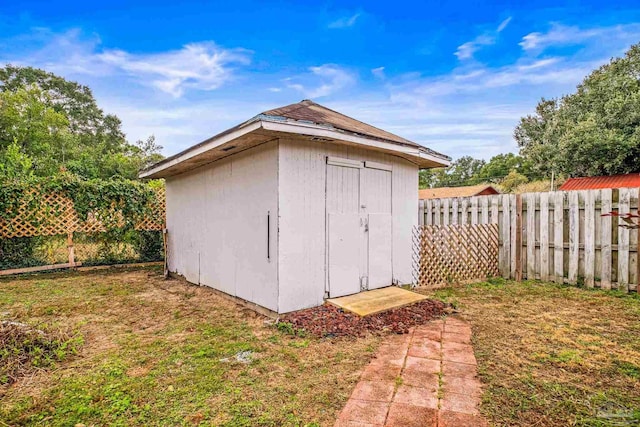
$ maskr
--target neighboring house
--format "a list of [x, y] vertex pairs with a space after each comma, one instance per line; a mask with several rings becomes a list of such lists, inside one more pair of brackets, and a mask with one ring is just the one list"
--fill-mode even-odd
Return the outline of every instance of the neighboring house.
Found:
[[419, 200], [428, 199], [450, 198], [461, 197], [467, 197], [483, 195], [487, 195], [500, 194], [500, 192], [491, 185], [482, 184], [480, 185], [453, 187], [444, 187], [423, 189], [419, 190]]
[[607, 176], [568, 178], [559, 188], [560, 191], [583, 190], [599, 189], [620, 188], [640, 187], [640, 173], [633, 173], [629, 174], [625, 174]]
[[418, 203], [415, 192], [419, 169], [448, 166], [450, 160], [447, 156], [309, 101], [305, 101], [268, 111], [150, 167], [141, 173], [141, 178], [166, 178], [168, 268], [193, 283], [209, 286], [277, 313], [283, 313], [323, 304], [325, 297], [336, 297], [376, 288], [412, 281], [411, 250], [412, 227], [418, 224]]

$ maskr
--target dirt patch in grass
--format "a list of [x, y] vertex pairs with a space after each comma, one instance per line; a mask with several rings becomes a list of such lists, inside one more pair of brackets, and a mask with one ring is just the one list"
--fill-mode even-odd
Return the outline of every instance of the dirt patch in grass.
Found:
[[282, 316], [278, 325], [280, 329], [291, 334], [307, 333], [317, 337], [329, 337], [344, 336], [361, 337], [371, 333], [382, 333], [386, 332], [400, 334], [408, 333], [411, 327], [423, 324], [445, 314], [448, 305], [438, 300], [425, 300], [407, 306], [364, 317], [345, 311], [331, 304], [325, 304], [321, 306], [302, 310]]
[[591, 426], [640, 425], [640, 299], [637, 294], [626, 295], [616, 292], [585, 289], [533, 282], [516, 283], [497, 279], [487, 283], [475, 284], [460, 288], [421, 292], [454, 304], [460, 312], [472, 325], [474, 349], [479, 366], [479, 373], [485, 387], [481, 411], [495, 426]]
[[[77, 356], [55, 364], [55, 369], [40, 370], [9, 385], [0, 386], [0, 419], [10, 425], [37, 425], [66, 426], [81, 423], [88, 425], [189, 425], [248, 426], [330, 426], [352, 391], [361, 370], [372, 358], [379, 341], [375, 335], [358, 338], [323, 338], [291, 336], [278, 330], [269, 319], [217, 295], [208, 288], [191, 285], [181, 280], [164, 280], [160, 269], [140, 269], [128, 271], [104, 270], [95, 272], [42, 274], [19, 278], [0, 280], [0, 319], [10, 319], [33, 325], [47, 324], [54, 328], [77, 331], [85, 340]], [[234, 355], [249, 351], [252, 359], [247, 363], [236, 361]]]

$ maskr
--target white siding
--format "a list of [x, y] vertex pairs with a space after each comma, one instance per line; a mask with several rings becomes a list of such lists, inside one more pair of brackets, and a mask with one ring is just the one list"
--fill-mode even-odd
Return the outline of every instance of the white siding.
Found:
[[[209, 286], [278, 312], [277, 252], [278, 184], [278, 143], [274, 141], [204, 166], [191, 172], [168, 178], [166, 183], [167, 193], [168, 263], [171, 271], [183, 275], [191, 282]], [[267, 260], [267, 214], [271, 211], [271, 259]]]
[[326, 226], [325, 209], [326, 155], [362, 161], [371, 161], [391, 165], [392, 169], [391, 199], [393, 244], [393, 278], [401, 283], [411, 283], [411, 233], [418, 220], [418, 167], [401, 158], [364, 149], [299, 139], [280, 139], [279, 164], [279, 301], [278, 306], [281, 313], [322, 304], [326, 288]]

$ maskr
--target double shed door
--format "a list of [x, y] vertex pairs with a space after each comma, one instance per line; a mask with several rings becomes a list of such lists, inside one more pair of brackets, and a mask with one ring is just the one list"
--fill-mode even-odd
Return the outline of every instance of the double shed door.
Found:
[[383, 164], [328, 157], [326, 179], [327, 259], [327, 274], [329, 297], [336, 297], [353, 294], [366, 289], [374, 289], [392, 285], [392, 274], [391, 167]]

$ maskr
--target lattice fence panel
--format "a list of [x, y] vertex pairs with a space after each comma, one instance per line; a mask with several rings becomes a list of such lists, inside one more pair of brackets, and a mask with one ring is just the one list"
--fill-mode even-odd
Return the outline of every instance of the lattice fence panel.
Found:
[[[74, 207], [73, 201], [69, 198], [58, 193], [52, 193], [46, 195], [40, 205], [35, 210], [28, 196], [18, 208], [18, 215], [8, 222], [0, 220], [0, 238], [26, 237], [59, 235], [74, 232], [94, 233], [106, 231], [101, 219], [92, 215], [85, 221], [80, 221]], [[164, 189], [158, 189], [156, 197], [152, 203], [151, 213], [136, 225], [137, 230], [159, 231], [164, 228], [166, 203]], [[123, 214], [115, 208], [109, 219], [111, 223], [118, 223]]]
[[499, 249], [498, 224], [482, 224], [468, 225], [431, 225], [414, 227], [413, 236], [413, 254], [414, 280], [418, 286], [433, 286], [457, 283], [478, 279], [483, 279], [500, 275], [499, 264]]

